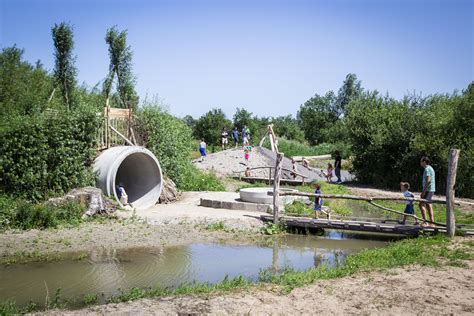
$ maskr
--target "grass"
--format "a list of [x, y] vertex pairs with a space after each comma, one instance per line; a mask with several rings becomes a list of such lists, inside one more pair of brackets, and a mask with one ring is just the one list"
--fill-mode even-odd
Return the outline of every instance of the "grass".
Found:
[[[107, 303], [126, 302], [146, 298], [182, 295], [204, 295], [212, 293], [224, 293], [239, 290], [255, 290], [258, 285], [269, 285], [276, 286], [281, 293], [289, 293], [292, 289], [314, 283], [319, 280], [334, 279], [354, 275], [361, 272], [377, 271], [414, 264], [435, 267], [446, 265], [451, 266], [465, 266], [465, 260], [474, 260], [474, 243], [470, 241], [453, 243], [445, 237], [439, 235], [432, 237], [421, 237], [414, 239], [407, 239], [391, 243], [387, 247], [362, 251], [356, 254], [349, 255], [344, 263], [332, 268], [328, 266], [320, 266], [303, 271], [297, 271], [288, 267], [278, 274], [270, 270], [262, 270], [259, 274], [258, 284], [247, 278], [240, 276], [233, 278], [225, 277], [222, 281], [215, 284], [205, 283], [194, 283], [184, 284], [175, 289], [165, 288], [133, 288], [127, 291], [122, 291], [117, 295], [106, 298]], [[41, 310], [45, 308], [33, 303], [24, 308], [20, 308], [12, 301], [0, 303], [0, 315], [8, 315]], [[63, 308], [67, 306], [73, 306], [73, 302], [62, 299], [58, 290], [47, 308], [54, 307]], [[100, 297], [96, 294], [87, 294], [80, 302], [82, 306], [96, 304]]]

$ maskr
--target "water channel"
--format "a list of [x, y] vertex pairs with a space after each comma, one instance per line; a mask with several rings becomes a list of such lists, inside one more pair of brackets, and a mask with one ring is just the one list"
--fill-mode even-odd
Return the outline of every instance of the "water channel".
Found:
[[230, 245], [222, 244], [207, 244], [197, 243], [181, 246], [162, 248], [136, 248], [124, 250], [99, 250], [91, 252], [88, 258], [81, 260], [65, 260], [54, 262], [37, 262], [24, 264], [0, 265], [0, 301], [13, 300], [21, 307], [31, 301], [44, 303], [47, 292], [52, 296], [57, 288], [61, 288], [61, 293], [64, 298], [81, 300], [85, 294], [92, 293], [99, 294], [104, 293], [104, 297], [117, 294], [119, 289], [126, 290], [135, 287], [174, 287], [193, 281], [214, 283], [222, 280], [226, 275], [233, 277], [241, 275], [257, 281], [259, 271], [266, 269], [278, 270], [287, 267], [302, 271], [323, 264], [333, 266], [344, 261], [347, 255], [368, 248], [383, 247], [388, 243], [388, 239], [359, 238], [355, 235], [341, 232], [329, 231], [323, 236], [301, 235], [287, 235], [263, 244]]

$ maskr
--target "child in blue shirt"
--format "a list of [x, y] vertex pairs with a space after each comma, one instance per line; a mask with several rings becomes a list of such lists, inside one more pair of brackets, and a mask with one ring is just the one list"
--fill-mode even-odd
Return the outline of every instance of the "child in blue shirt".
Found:
[[[405, 198], [414, 198], [414, 194], [409, 191], [410, 188], [410, 184], [406, 182], [401, 182], [400, 185], [401, 191], [402, 191]], [[404, 213], [407, 214], [414, 215], [414, 205], [413, 200], [407, 200], [405, 209]], [[404, 215], [401, 223], [404, 224], [406, 223], [406, 220], [408, 216]], [[415, 225], [419, 224], [418, 223], [416, 219], [415, 220]]]
[[[318, 197], [315, 198], [314, 209], [314, 216], [316, 219], [319, 218], [319, 213], [321, 213], [322, 212], [323, 200], [322, 198]], [[316, 184], [315, 189], [315, 194], [321, 194], [321, 189], [320, 184]]]

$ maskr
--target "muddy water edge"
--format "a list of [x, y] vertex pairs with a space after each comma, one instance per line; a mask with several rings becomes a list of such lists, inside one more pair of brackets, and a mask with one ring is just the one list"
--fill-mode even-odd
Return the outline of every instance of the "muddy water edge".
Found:
[[328, 231], [322, 236], [290, 234], [271, 238], [254, 238], [236, 242], [229, 239], [218, 242], [209, 238], [194, 242], [190, 241], [178, 245], [168, 246], [149, 245], [136, 247], [118, 248], [96, 248], [80, 255], [72, 253], [57, 261], [4, 264], [0, 265], [0, 301], [15, 301], [18, 306], [25, 306], [32, 301], [41, 306], [54, 299], [57, 294], [71, 306], [80, 306], [89, 294], [97, 298], [97, 303], [103, 303], [109, 297], [134, 288], [175, 288], [183, 284], [194, 282], [205, 283], [216, 283], [227, 277], [243, 276], [257, 282], [260, 272], [269, 269], [277, 272], [289, 267], [301, 271], [321, 265], [326, 265], [332, 267], [343, 263], [347, 255], [366, 249], [385, 247], [391, 239], [381, 236], [364, 236], [332, 231]]

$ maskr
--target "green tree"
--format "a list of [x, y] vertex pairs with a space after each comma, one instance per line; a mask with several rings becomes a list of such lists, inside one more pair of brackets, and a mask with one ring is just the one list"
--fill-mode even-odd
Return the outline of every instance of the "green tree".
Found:
[[6, 117], [11, 114], [20, 115], [29, 115], [36, 114], [44, 109], [47, 100], [53, 84], [53, 79], [43, 67], [39, 61], [34, 66], [23, 60], [24, 50], [18, 48], [15, 46], [11, 47], [3, 48], [0, 54], [0, 113], [2, 117]]
[[109, 65], [109, 74], [104, 83], [104, 92], [106, 100], [110, 99], [113, 83], [115, 76], [117, 77], [117, 87], [116, 106], [136, 110], [138, 105], [138, 96], [135, 90], [136, 79], [133, 73], [132, 66], [132, 56], [133, 54], [131, 48], [127, 43], [127, 32], [123, 31], [119, 32], [115, 26], [107, 30], [105, 39], [108, 46], [110, 62]]
[[297, 116], [298, 121], [301, 128], [304, 132], [306, 140], [313, 145], [329, 141], [324, 138], [324, 130], [330, 127], [338, 121], [338, 112], [336, 106], [336, 95], [331, 91], [322, 96], [317, 94], [300, 106]]
[[356, 74], [349, 73], [346, 77], [340, 89], [339, 89], [335, 105], [335, 107], [338, 117], [343, 117], [345, 114], [347, 106], [351, 101], [356, 99], [362, 94], [363, 90], [360, 79], [358, 81]]
[[215, 109], [215, 108], [203, 115], [195, 121], [195, 128], [194, 133], [196, 138], [205, 140], [206, 143], [214, 145], [220, 145], [220, 137], [222, 129], [225, 128], [229, 131], [231, 129], [232, 123], [227, 118], [224, 112], [220, 109]]
[[271, 121], [274, 125], [273, 127], [274, 131], [278, 137], [283, 137], [289, 140], [295, 140], [301, 142], [305, 142], [303, 130], [299, 127], [297, 120], [290, 115], [285, 116], [281, 116], [276, 118], [271, 119]]
[[54, 75], [56, 83], [59, 86], [64, 103], [67, 109], [72, 109], [75, 105], [75, 96], [76, 78], [77, 70], [75, 66], [75, 58], [73, 54], [74, 43], [73, 38], [73, 31], [72, 27], [64, 22], [57, 24], [52, 28], [52, 34], [55, 51], [55, 64]]

